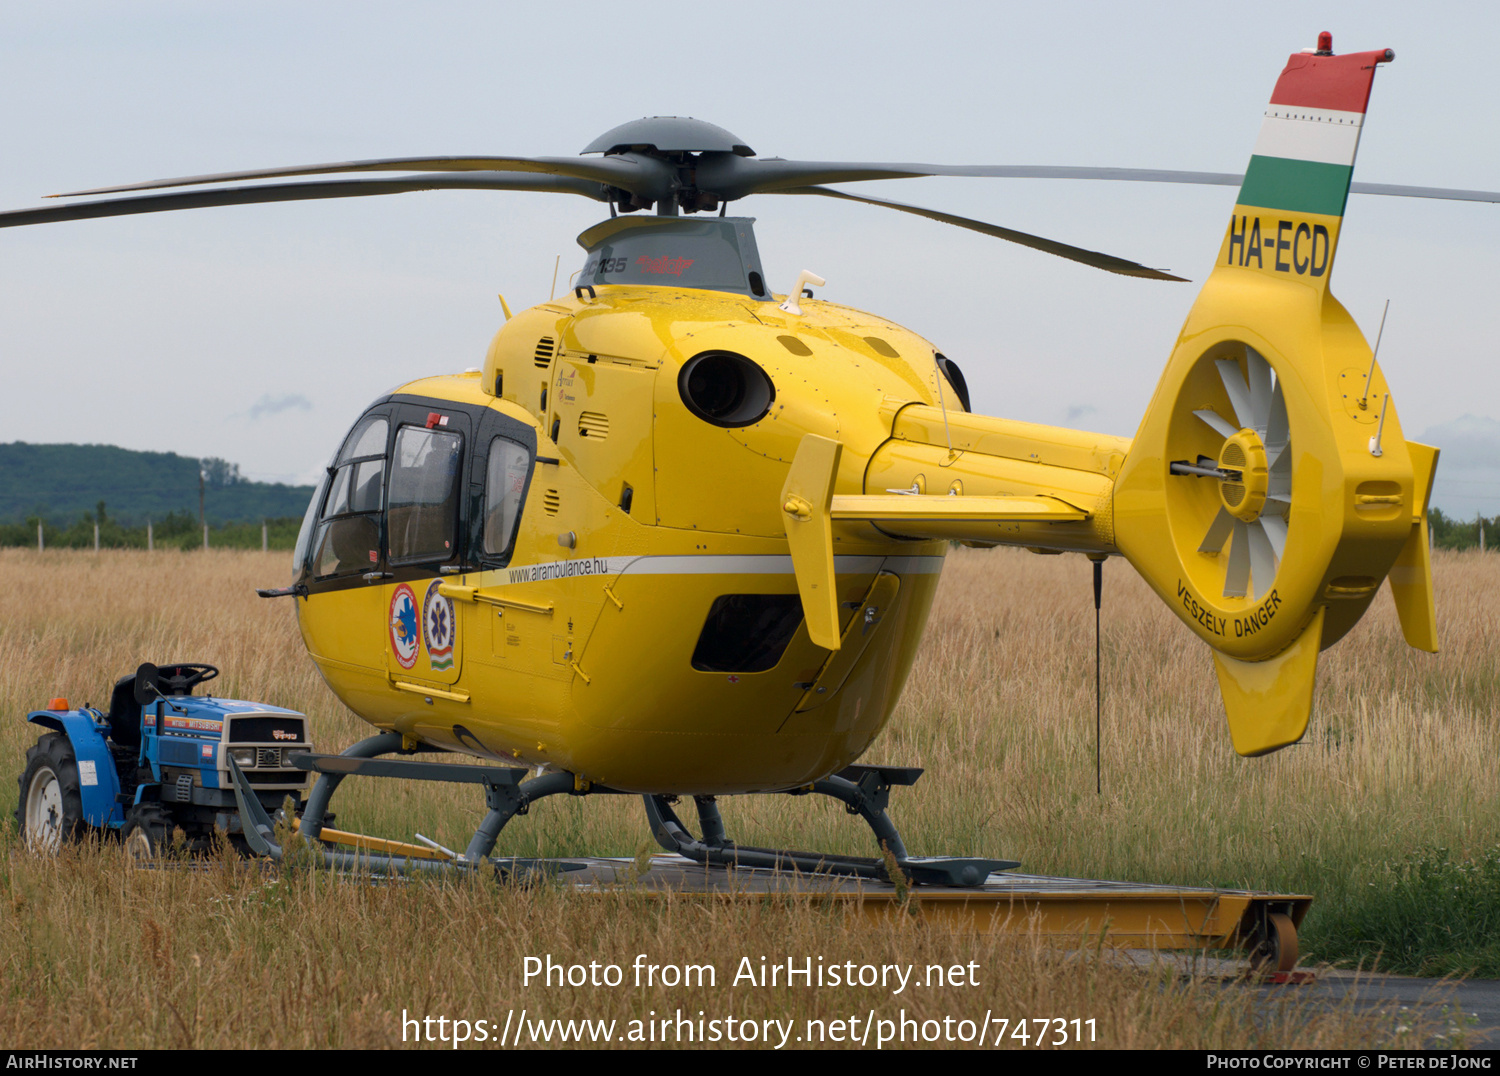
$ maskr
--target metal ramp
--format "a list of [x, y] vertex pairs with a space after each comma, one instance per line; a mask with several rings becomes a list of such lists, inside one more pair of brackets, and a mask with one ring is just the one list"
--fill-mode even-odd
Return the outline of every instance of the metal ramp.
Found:
[[[1036, 936], [1072, 946], [1093, 939], [1115, 949], [1243, 949], [1270, 971], [1289, 971], [1297, 958], [1295, 932], [1311, 904], [1312, 896], [1030, 875], [1009, 871], [993, 873], [981, 886], [965, 888], [931, 885], [903, 889], [884, 881], [753, 868], [728, 869], [703, 865], [676, 855], [655, 855], [647, 869], [633, 859], [569, 857], [583, 868], [560, 875], [566, 885], [603, 893], [623, 888], [663, 893], [705, 893], [761, 899], [772, 894], [804, 896], [816, 900], [851, 905], [873, 920], [912, 915], [951, 930]], [[1292, 927], [1289, 937], [1278, 917]]]

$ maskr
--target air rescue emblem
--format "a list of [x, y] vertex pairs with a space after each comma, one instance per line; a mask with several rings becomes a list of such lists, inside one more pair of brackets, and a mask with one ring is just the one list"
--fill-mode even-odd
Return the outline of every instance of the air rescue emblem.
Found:
[[389, 632], [394, 655], [402, 668], [410, 669], [414, 666], [419, 645], [420, 627], [414, 594], [408, 585], [402, 584], [396, 587], [391, 600], [389, 611]]
[[451, 601], [440, 593], [440, 580], [433, 579], [424, 596], [422, 617], [424, 630], [424, 639], [428, 652], [431, 670], [444, 670], [452, 668], [456, 628], [454, 609]]

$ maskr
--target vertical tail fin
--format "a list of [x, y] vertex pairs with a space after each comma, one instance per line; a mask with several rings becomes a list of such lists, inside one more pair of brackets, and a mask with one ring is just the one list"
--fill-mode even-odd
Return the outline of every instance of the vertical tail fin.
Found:
[[1241, 188], [1218, 265], [1251, 269], [1327, 289], [1376, 65], [1395, 59], [1391, 50], [1332, 56], [1329, 35], [1320, 35], [1319, 51], [1292, 55], [1274, 88]]

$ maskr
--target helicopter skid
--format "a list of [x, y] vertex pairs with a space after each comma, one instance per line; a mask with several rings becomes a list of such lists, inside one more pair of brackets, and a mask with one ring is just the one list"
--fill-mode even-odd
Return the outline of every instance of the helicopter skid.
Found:
[[[356, 744], [338, 756], [307, 756], [302, 767], [321, 774], [297, 827], [331, 869], [372, 874], [437, 873], [490, 869], [500, 882], [569, 874], [576, 888], [605, 891], [623, 882], [649, 890], [764, 896], [768, 893], [797, 893], [851, 904], [871, 919], [914, 914], [949, 929], [1025, 934], [1072, 945], [1082, 938], [1125, 949], [1249, 949], [1252, 972], [1289, 973], [1297, 961], [1296, 929], [1312, 901], [1309, 896], [1033, 876], [1006, 872], [1020, 864], [1008, 860], [909, 857], [885, 810], [890, 788], [914, 784], [921, 769], [856, 765], [788, 794], [828, 794], [867, 820], [885, 855], [872, 859], [738, 846], [727, 839], [714, 796], [694, 797], [703, 838], [693, 838], [673, 811], [674, 796], [643, 796], [654, 836], [672, 855], [652, 857], [644, 870], [638, 860], [495, 858], [488, 856], [503, 825], [538, 799], [557, 794], [625, 794], [557, 772], [522, 783], [526, 770], [374, 758], [403, 748], [399, 734], [383, 733]], [[349, 774], [481, 784], [491, 809], [464, 854], [330, 830], [322, 825], [333, 789]], [[230, 766], [247, 842], [255, 853], [285, 861], [273, 824], [234, 762]]]
[[821, 794], [841, 800], [850, 814], [858, 814], [869, 824], [884, 854], [874, 858], [802, 852], [737, 845], [727, 838], [714, 797], [695, 797], [703, 839], [693, 838], [678, 818], [667, 796], [643, 796], [653, 835], [664, 849], [704, 865], [731, 868], [759, 868], [799, 873], [840, 875], [894, 883], [893, 872], [899, 872], [908, 884], [964, 887], [983, 886], [993, 873], [1018, 867], [1018, 861], [943, 857], [910, 857], [885, 808], [892, 785], [912, 785], [921, 773], [920, 769], [855, 765], [804, 788], [790, 790], [790, 795]]
[[[301, 838], [320, 850], [325, 865], [337, 869], [359, 869], [374, 872], [472, 870], [488, 864], [504, 877], [581, 869], [583, 865], [556, 860], [491, 859], [490, 854], [503, 827], [537, 800], [554, 795], [627, 794], [559, 772], [524, 781], [525, 769], [381, 758], [376, 756], [407, 751], [399, 734], [386, 732], [358, 742], [339, 755], [298, 755], [296, 766], [319, 774], [301, 817], [291, 823]], [[938, 857], [910, 857], [886, 810], [891, 787], [915, 784], [921, 769], [857, 765], [785, 794], [822, 794], [841, 800], [849, 813], [861, 816], [875, 834], [883, 855], [872, 858], [739, 846], [728, 840], [714, 796], [695, 797], [703, 838], [693, 838], [671, 807], [676, 797], [643, 795], [652, 834], [665, 849], [703, 865], [727, 868], [767, 868], [799, 874], [825, 874], [904, 884], [974, 887], [984, 885], [993, 873], [1020, 866], [1016, 861]], [[330, 830], [323, 825], [334, 790], [349, 775], [476, 784], [483, 786], [488, 812], [463, 853]], [[236, 767], [230, 767], [246, 839], [254, 852], [282, 862], [286, 854], [276, 836], [275, 827]]]
[[[442, 850], [318, 828], [320, 838], [345, 847], [319, 846], [323, 864], [334, 870], [383, 875], [492, 870], [498, 881], [523, 882], [545, 876], [565, 876], [576, 889], [607, 893], [624, 884], [651, 893], [701, 893], [762, 899], [769, 894], [793, 894], [846, 905], [873, 921], [915, 915], [944, 929], [1022, 935], [1070, 948], [1083, 943], [1129, 949], [1248, 949], [1252, 974], [1290, 973], [1297, 961], [1296, 929], [1312, 901], [1308, 896], [1000, 873], [1016, 864], [983, 860], [832, 856], [736, 846], [726, 840], [713, 797], [696, 798], [706, 840], [693, 839], [678, 820], [667, 797], [645, 797], [658, 840], [682, 851], [648, 860], [583, 857], [567, 860], [459, 855]], [[505, 789], [547, 784], [535, 792], [564, 791], [547, 777], [520, 784], [524, 771], [434, 763], [406, 763], [345, 755], [316, 757], [321, 784], [351, 773], [461, 781]], [[274, 825], [236, 768], [233, 773], [247, 840], [255, 852], [285, 862]], [[914, 772], [855, 766], [830, 780], [832, 788], [871, 786]], [[312, 828], [305, 813], [300, 826], [305, 836]], [[897, 864], [904, 879], [891, 876], [890, 867]], [[597, 787], [576, 794], [609, 793]], [[456, 776], [459, 769], [481, 776]]]

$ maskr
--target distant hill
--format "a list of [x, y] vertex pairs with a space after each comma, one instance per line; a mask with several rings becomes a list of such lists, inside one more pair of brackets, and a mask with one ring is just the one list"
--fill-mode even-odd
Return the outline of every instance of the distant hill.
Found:
[[254, 482], [240, 478], [237, 465], [218, 459], [199, 460], [168, 453], [134, 451], [106, 445], [30, 444], [18, 442], [0, 445], [0, 523], [18, 523], [38, 514], [50, 523], [69, 524], [83, 514], [94, 515], [102, 499], [109, 517], [130, 526], [164, 518], [170, 512], [198, 517], [200, 469], [204, 475], [205, 517], [214, 525], [303, 515], [314, 487]]

